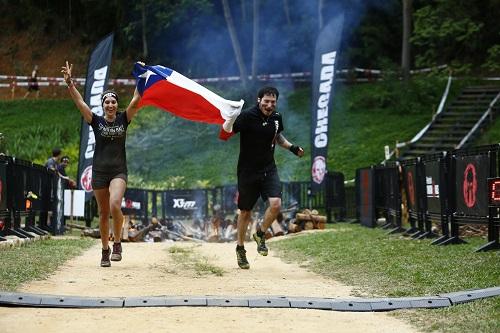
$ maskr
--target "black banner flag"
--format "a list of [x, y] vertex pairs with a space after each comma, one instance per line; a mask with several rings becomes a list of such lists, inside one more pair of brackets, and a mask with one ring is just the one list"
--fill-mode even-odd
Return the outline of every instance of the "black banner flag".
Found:
[[316, 43], [314, 59], [311, 114], [311, 189], [313, 194], [321, 190], [325, 184], [325, 175], [327, 171], [327, 162], [329, 115], [329, 106], [331, 104], [333, 93], [333, 86], [335, 75], [335, 64], [339, 49], [344, 19], [343, 13], [332, 19], [320, 32]]
[[[101, 93], [107, 89], [111, 60], [113, 41], [113, 34], [110, 34], [101, 41], [96, 47], [92, 53], [89, 60], [85, 85], [84, 102], [91, 108], [92, 112], [98, 115], [103, 115], [103, 110], [101, 104]], [[78, 171], [79, 184], [77, 188], [85, 190], [86, 194], [86, 201], [90, 200], [92, 193], [91, 181], [92, 177], [92, 162], [95, 146], [95, 137], [92, 129], [82, 117], [80, 136], [80, 147]]]

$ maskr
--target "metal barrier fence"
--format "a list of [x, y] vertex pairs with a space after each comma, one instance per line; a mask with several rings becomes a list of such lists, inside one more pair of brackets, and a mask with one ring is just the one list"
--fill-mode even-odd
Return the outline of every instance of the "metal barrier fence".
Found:
[[56, 234], [62, 234], [64, 230], [63, 199], [64, 183], [55, 173], [42, 166], [26, 161], [7, 156], [0, 156], [0, 240], [5, 240], [5, 236], [13, 235], [22, 238], [33, 238], [37, 235]]
[[[5, 236], [12, 235], [23, 238], [30, 238], [49, 233], [56, 235], [64, 233], [65, 229], [64, 206], [64, 190], [68, 184], [54, 172], [41, 165], [7, 156], [0, 156], [0, 241], [6, 240]], [[147, 226], [151, 217], [202, 219], [219, 211], [225, 214], [234, 214], [237, 209], [237, 188], [234, 184], [207, 189], [155, 190], [127, 188], [121, 208], [125, 214], [132, 216]], [[341, 173], [333, 172], [327, 176], [327, 185], [325, 190], [312, 196], [309, 182], [296, 182], [282, 183], [282, 208], [287, 209], [306, 208], [324, 210], [330, 222], [346, 219], [346, 196], [344, 186], [344, 178]], [[85, 218], [87, 226], [90, 227], [92, 219], [97, 216], [96, 203], [92, 200], [85, 204]], [[267, 205], [260, 199], [255, 210], [263, 214]]]
[[[499, 240], [500, 218], [500, 168], [499, 157], [500, 145], [490, 145], [467, 149], [463, 149], [423, 156], [418, 158], [358, 169], [356, 175], [356, 186], [357, 218], [359, 222], [368, 227], [376, 227], [377, 217], [386, 217], [386, 227], [394, 227], [393, 232], [405, 232], [413, 238], [437, 238], [431, 243], [436, 245], [456, 244], [464, 242], [459, 236], [459, 226], [469, 224], [479, 224], [486, 225], [488, 229], [488, 243], [476, 250], [480, 251], [500, 248]], [[409, 228], [402, 228], [401, 219], [403, 196], [408, 214]], [[440, 238], [433, 227], [433, 222], [439, 225], [441, 232]]]

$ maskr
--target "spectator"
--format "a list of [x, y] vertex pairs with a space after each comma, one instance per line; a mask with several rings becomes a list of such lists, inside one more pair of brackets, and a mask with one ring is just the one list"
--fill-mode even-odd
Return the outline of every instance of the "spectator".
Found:
[[61, 153], [62, 153], [60, 148], [54, 148], [52, 151], [52, 157], [49, 158], [45, 164], [45, 166], [49, 169], [57, 172], [58, 170], [59, 161], [61, 157]]
[[38, 83], [38, 65], [35, 65], [33, 71], [32, 71], [30, 79], [28, 83], [28, 90], [24, 96], [23, 99], [27, 98], [33, 90], [34, 91], [36, 92], [36, 97], [38, 100], [39, 96], [39, 92], [40, 94]]
[[65, 169], [68, 165], [70, 161], [69, 157], [67, 156], [63, 156], [59, 165], [58, 166], [58, 170], [59, 176], [67, 181], [67, 188], [72, 189], [76, 189], [76, 182], [70, 178], [67, 174]]

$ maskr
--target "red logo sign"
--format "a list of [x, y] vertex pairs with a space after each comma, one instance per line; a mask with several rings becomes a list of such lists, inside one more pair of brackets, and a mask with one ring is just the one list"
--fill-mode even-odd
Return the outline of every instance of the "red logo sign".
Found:
[[80, 182], [81, 186], [86, 192], [90, 192], [92, 191], [92, 187], [91, 183], [92, 179], [92, 165], [90, 165], [84, 170], [81, 176]]
[[318, 156], [314, 158], [314, 159], [311, 171], [312, 171], [312, 178], [315, 183], [320, 184], [321, 184], [323, 180], [326, 173], [326, 162], [325, 157], [321, 156]]
[[369, 177], [369, 171], [367, 170], [362, 170], [361, 173], [361, 181], [363, 200], [362, 204], [363, 208], [363, 212], [365, 216], [369, 216], [370, 215], [369, 206], [370, 205], [372, 204], [370, 200]]
[[415, 191], [413, 179], [413, 175], [411, 171], [408, 171], [407, 174], [408, 192], [410, 204], [413, 206], [415, 205]]
[[489, 187], [489, 204], [494, 206], [498, 206], [500, 203], [500, 179], [496, 178], [492, 179], [488, 179]]
[[463, 196], [466, 206], [470, 208], [474, 206], [476, 202], [477, 183], [476, 170], [475, 166], [470, 163], [466, 167], [464, 172], [463, 187]]

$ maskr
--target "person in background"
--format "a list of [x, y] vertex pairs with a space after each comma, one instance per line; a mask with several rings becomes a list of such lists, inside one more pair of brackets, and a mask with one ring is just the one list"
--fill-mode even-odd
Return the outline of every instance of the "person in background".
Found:
[[265, 242], [265, 233], [277, 216], [281, 209], [281, 184], [274, 158], [274, 150], [276, 144], [300, 157], [304, 156], [304, 150], [300, 147], [289, 142], [282, 134], [283, 128], [282, 116], [276, 110], [279, 93], [275, 87], [263, 87], [257, 93], [257, 104], [251, 108], [242, 112], [236, 119], [233, 126], [233, 133], [240, 133], [240, 150], [237, 169], [238, 189], [238, 207], [240, 211], [238, 219], [238, 230], [236, 252], [238, 266], [243, 269], [250, 269], [244, 246], [245, 237], [251, 217], [251, 213], [260, 195], [264, 201], [268, 201], [269, 205], [265, 213], [263, 221], [252, 236], [257, 244], [257, 250], [260, 255], [267, 256], [268, 252]]
[[111, 261], [122, 261], [122, 252], [121, 237], [114, 238], [113, 251], [109, 249], [109, 215], [113, 217], [113, 235], [121, 235], [124, 217], [121, 210], [121, 206], [127, 183], [127, 168], [125, 144], [127, 128], [137, 113], [139, 101], [141, 97], [136, 88], [132, 99], [124, 112], [118, 112], [119, 98], [116, 92], [110, 90], [102, 92], [101, 101], [103, 115], [99, 116], [92, 112], [91, 108], [85, 103], [80, 93], [75, 86], [72, 80], [72, 66], [66, 60], [66, 65], [62, 67], [61, 71], [68, 87], [68, 91], [72, 99], [85, 121], [92, 127], [95, 137], [95, 147], [92, 168], [92, 187], [99, 209], [99, 221], [102, 249], [100, 267], [111, 267]]
[[62, 156], [61, 161], [58, 166], [58, 170], [59, 176], [67, 181], [67, 188], [70, 189], [76, 189], [76, 182], [68, 176], [66, 172], [66, 168], [69, 164], [70, 160], [68, 156]]
[[60, 148], [57, 147], [52, 150], [52, 157], [51, 157], [46, 161], [45, 166], [46, 167], [51, 170], [57, 172], [58, 170], [59, 161], [61, 157], [62, 152]]
[[35, 91], [36, 97], [38, 99], [40, 94], [38, 82], [38, 65], [35, 65], [32, 71], [31, 76], [28, 83], [28, 90], [24, 96], [23, 99], [25, 99], [29, 96], [32, 91]]

